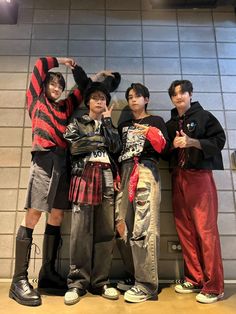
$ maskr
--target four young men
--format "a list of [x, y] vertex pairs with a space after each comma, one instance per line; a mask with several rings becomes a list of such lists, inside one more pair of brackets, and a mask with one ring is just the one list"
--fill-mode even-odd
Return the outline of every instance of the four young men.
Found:
[[[77, 303], [82, 295], [89, 291], [109, 299], [117, 299], [119, 295], [116, 289], [110, 287], [108, 279], [114, 242], [114, 207], [116, 208], [116, 228], [120, 252], [128, 271], [134, 279], [130, 288], [124, 295], [124, 299], [129, 302], [140, 302], [157, 298], [158, 282], [157, 262], [159, 255], [160, 227], [159, 223], [160, 193], [160, 175], [158, 169], [158, 161], [161, 156], [169, 158], [172, 175], [174, 217], [183, 252], [185, 271], [185, 282], [175, 287], [177, 293], [201, 292], [196, 296], [197, 301], [204, 303], [212, 303], [223, 297], [223, 271], [217, 223], [217, 195], [212, 173], [213, 169], [223, 169], [221, 152], [225, 142], [225, 134], [218, 120], [197, 103], [191, 102], [193, 88], [191, 82], [185, 80], [173, 82], [169, 89], [169, 94], [175, 107], [172, 111], [171, 119], [165, 124], [161, 117], [147, 114], [149, 91], [143, 84], [135, 83], [128, 88], [125, 95], [134, 118], [119, 124], [118, 131], [113, 127], [111, 119], [112, 106], [109, 110], [110, 94], [119, 84], [119, 78], [113, 73], [107, 82], [92, 83], [81, 67], [75, 64], [73, 59], [48, 57], [39, 59], [35, 66], [27, 96], [28, 109], [32, 122], [33, 145], [31, 170], [27, 196], [25, 218], [18, 231], [16, 242], [16, 256], [15, 271], [10, 289], [9, 296], [21, 304], [33, 306], [42, 304], [39, 292], [30, 285], [27, 275], [33, 231], [43, 211], [48, 214], [43, 246], [43, 264], [39, 274], [39, 288], [57, 288], [68, 289], [65, 295], [65, 304], [69, 305]], [[55, 271], [55, 262], [60, 240], [60, 227], [63, 216], [63, 209], [70, 208], [69, 201], [73, 202], [70, 253], [70, 270], [67, 282]], [[65, 87], [65, 81], [60, 73], [48, 72], [59, 64], [63, 64], [71, 68], [78, 87], [64, 100], [58, 101]], [[75, 120], [68, 125], [73, 110], [81, 103], [83, 96], [85, 105], [89, 107], [89, 114]], [[70, 190], [67, 175], [66, 141], [69, 143], [72, 167]], [[121, 183], [116, 160], [116, 154], [121, 166]], [[118, 192], [114, 206], [114, 190]]]

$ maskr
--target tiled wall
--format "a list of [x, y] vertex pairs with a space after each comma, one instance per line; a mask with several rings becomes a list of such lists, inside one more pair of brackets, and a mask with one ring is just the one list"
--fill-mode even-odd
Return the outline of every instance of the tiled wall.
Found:
[[[25, 94], [31, 70], [37, 57], [46, 55], [74, 57], [89, 74], [105, 68], [122, 72], [122, 81], [118, 91], [112, 96], [116, 104], [114, 115], [115, 124], [125, 112], [124, 92], [131, 82], [138, 81], [146, 84], [151, 92], [150, 112], [168, 118], [172, 107], [167, 94], [167, 89], [171, 81], [182, 77], [192, 80], [194, 85], [194, 99], [199, 101], [218, 118], [226, 130], [227, 144], [223, 152], [225, 171], [214, 171], [219, 197], [219, 223], [226, 279], [236, 279], [236, 208], [235, 203], [236, 169], [231, 160], [231, 154], [236, 147], [236, 18], [232, 7], [219, 7], [214, 10], [152, 10], [148, 0], [36, 0], [20, 0], [18, 25], [0, 25], [0, 265], [0, 278], [11, 278], [14, 261], [14, 241], [17, 229], [24, 214], [23, 210], [25, 194], [29, 170], [31, 137], [30, 122], [25, 107]], [[168, 241], [177, 240], [171, 209], [170, 180], [166, 164], [161, 162], [162, 186], [160, 279], [176, 279], [182, 274], [181, 254], [168, 253]], [[67, 214], [63, 226], [64, 242], [61, 262], [62, 272], [66, 273], [68, 269], [68, 258], [70, 219], [70, 214]], [[41, 249], [45, 220], [43, 216], [34, 233], [34, 241]], [[113, 276], [122, 275], [123, 267], [116, 250], [112, 271]], [[36, 277], [41, 261], [41, 252], [30, 265], [30, 276]], [[72, 74], [61, 67], [60, 70], [64, 73], [68, 83], [67, 91], [73, 86]]]

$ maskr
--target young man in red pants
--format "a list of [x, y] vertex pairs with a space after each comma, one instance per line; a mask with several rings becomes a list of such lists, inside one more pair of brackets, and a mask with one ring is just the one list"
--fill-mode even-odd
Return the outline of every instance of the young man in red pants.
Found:
[[203, 109], [199, 103], [191, 101], [193, 89], [192, 83], [187, 80], [178, 80], [171, 83], [168, 91], [171, 99], [175, 107], [171, 113], [171, 119], [166, 123], [170, 140], [172, 141], [172, 145], [169, 158], [172, 175], [172, 196], [174, 215], [177, 232], [181, 243], [184, 261], [184, 270], [185, 280], [183, 284], [176, 285], [175, 291], [179, 293], [185, 293], [200, 292], [196, 297], [197, 301], [203, 303], [212, 303], [217, 301], [223, 297], [224, 291], [223, 269], [219, 236], [217, 224], [218, 204], [217, 197], [217, 193], [213, 177], [212, 170], [223, 170], [223, 165], [221, 151], [223, 148], [226, 140], [224, 131], [218, 120], [209, 112]]

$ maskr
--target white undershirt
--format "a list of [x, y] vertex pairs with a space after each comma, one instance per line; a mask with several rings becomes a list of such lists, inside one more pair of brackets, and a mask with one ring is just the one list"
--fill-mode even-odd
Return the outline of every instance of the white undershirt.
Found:
[[[90, 156], [89, 161], [94, 162], [110, 163], [110, 161], [107, 153], [106, 150], [102, 149], [98, 149], [92, 152]], [[95, 122], [95, 134], [100, 134], [101, 123], [102, 122], [98, 120], [94, 120]]]

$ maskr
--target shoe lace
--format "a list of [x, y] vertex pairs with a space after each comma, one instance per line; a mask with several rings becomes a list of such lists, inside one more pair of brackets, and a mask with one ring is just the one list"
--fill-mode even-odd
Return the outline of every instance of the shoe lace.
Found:
[[41, 251], [39, 247], [36, 243], [32, 243], [32, 249], [34, 246], [33, 255], [33, 262], [34, 260], [33, 268], [34, 273], [35, 271], [36, 257], [36, 255], [40, 255]]
[[136, 293], [139, 293], [143, 291], [139, 288], [140, 287], [135, 286], [131, 288], [132, 291]]
[[193, 284], [189, 282], [184, 282], [183, 285], [184, 286], [187, 288], [193, 287]]

